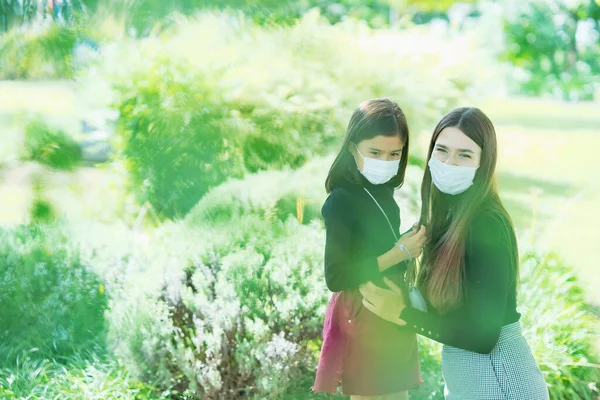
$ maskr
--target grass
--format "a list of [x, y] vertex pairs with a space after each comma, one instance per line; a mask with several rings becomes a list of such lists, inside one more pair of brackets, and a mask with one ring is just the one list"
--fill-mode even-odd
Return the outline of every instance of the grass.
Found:
[[23, 354], [14, 368], [6, 369], [0, 369], [0, 398], [7, 399], [53, 399], [66, 398], [75, 400], [104, 399], [142, 399], [159, 398], [152, 395], [151, 388], [145, 386], [128, 375], [123, 366], [111, 360], [106, 360], [93, 355], [71, 357], [68, 363], [62, 363], [55, 360], [41, 359], [35, 357], [35, 351]]
[[596, 289], [600, 284], [600, 277], [596, 272], [599, 251], [598, 247], [600, 218], [597, 207], [600, 202], [600, 183], [595, 165], [600, 147], [600, 115], [597, 104], [572, 105], [559, 102], [523, 100], [493, 100], [481, 107], [489, 112], [490, 118], [495, 122], [498, 133], [500, 153], [499, 158], [499, 181], [502, 194], [518, 228], [529, 229], [540, 250], [553, 250], [575, 267], [589, 300], [596, 305], [600, 305], [600, 292]]

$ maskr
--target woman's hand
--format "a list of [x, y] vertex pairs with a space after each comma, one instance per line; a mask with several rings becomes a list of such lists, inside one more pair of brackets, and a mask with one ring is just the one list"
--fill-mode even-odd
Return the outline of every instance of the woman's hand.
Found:
[[359, 290], [363, 297], [362, 304], [369, 310], [381, 318], [401, 326], [406, 325], [406, 322], [400, 319], [400, 313], [406, 306], [403, 297], [401, 289], [390, 280], [384, 277], [385, 282], [390, 289], [381, 288], [370, 282], [360, 286]]

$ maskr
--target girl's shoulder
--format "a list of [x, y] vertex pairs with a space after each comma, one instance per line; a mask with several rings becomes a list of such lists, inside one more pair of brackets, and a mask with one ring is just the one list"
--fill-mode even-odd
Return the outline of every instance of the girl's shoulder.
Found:
[[356, 193], [344, 186], [336, 186], [328, 196], [323, 205], [322, 210], [323, 217], [330, 215], [347, 215], [352, 213], [355, 207], [354, 204], [356, 201]]

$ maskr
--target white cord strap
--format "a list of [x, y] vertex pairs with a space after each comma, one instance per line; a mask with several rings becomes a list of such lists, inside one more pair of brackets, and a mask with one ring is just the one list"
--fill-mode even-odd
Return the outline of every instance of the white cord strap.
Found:
[[413, 258], [411, 253], [407, 247], [404, 244], [398, 243], [398, 248], [399, 246], [400, 250], [406, 251], [409, 257], [409, 262], [412, 262]]

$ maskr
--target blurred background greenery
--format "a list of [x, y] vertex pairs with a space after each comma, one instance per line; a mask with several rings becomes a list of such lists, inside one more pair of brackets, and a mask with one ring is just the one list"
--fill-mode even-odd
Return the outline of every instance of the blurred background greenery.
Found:
[[[498, 174], [502, 195], [518, 229], [522, 261], [521, 310], [526, 336], [544, 373], [553, 399], [597, 399], [600, 393], [600, 278], [597, 272], [600, 186], [595, 166], [600, 140], [600, 3], [596, 0], [473, 1], [391, 0], [180, 0], [0, 0], [0, 308], [0, 398], [55, 399], [297, 399], [328, 398], [311, 392], [328, 292], [322, 274], [324, 231], [319, 209], [325, 197], [324, 179], [352, 111], [362, 100], [383, 96], [392, 98], [405, 110], [415, 139], [406, 184], [396, 195], [407, 227], [418, 215], [420, 180], [427, 141], [437, 119], [455, 106], [474, 105], [483, 109], [496, 125], [500, 149]], [[411, 399], [443, 399], [439, 345], [424, 340], [420, 342], [424, 385], [411, 393]]]

